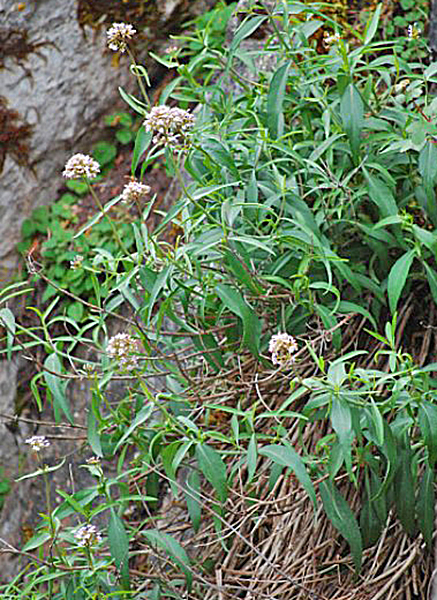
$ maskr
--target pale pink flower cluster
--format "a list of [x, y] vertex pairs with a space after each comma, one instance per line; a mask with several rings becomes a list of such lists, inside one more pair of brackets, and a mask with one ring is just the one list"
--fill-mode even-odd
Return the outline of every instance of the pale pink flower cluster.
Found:
[[63, 176], [68, 179], [80, 179], [84, 177], [90, 179], [96, 178], [100, 171], [100, 166], [98, 162], [89, 156], [81, 153], [77, 153], [68, 160], [63, 171]]
[[188, 134], [193, 127], [195, 122], [195, 117], [188, 111], [175, 107], [162, 106], [154, 106], [144, 121], [145, 131], [154, 133], [153, 142], [155, 144], [172, 145], [180, 148], [188, 145]]
[[272, 360], [273, 364], [279, 365], [282, 367], [286, 366], [295, 361], [294, 355], [298, 349], [297, 341], [290, 335], [286, 333], [279, 333], [272, 336], [269, 343], [269, 351], [272, 356]]
[[138, 345], [136, 340], [130, 335], [126, 333], [119, 333], [111, 338], [108, 343], [106, 351], [109, 357], [117, 361], [120, 367], [128, 370], [132, 370], [138, 366], [138, 358], [135, 353], [138, 352]]
[[35, 435], [25, 440], [25, 443], [31, 446], [32, 450], [37, 453], [43, 449], [43, 448], [51, 446], [50, 445], [50, 443], [45, 436], [39, 436]]
[[111, 27], [107, 32], [107, 38], [108, 46], [111, 50], [116, 51], [125, 52], [127, 45], [127, 40], [131, 40], [136, 33], [136, 31], [132, 25], [124, 23], [113, 23]]
[[74, 536], [79, 546], [85, 547], [85, 546], [89, 547], [98, 544], [102, 539], [101, 535], [97, 529], [94, 525], [87, 524], [80, 527], [76, 532]]
[[151, 192], [151, 188], [147, 185], [133, 179], [126, 185], [125, 185], [122, 193], [121, 198], [123, 202], [130, 202], [134, 201], [137, 202], [141, 198]]

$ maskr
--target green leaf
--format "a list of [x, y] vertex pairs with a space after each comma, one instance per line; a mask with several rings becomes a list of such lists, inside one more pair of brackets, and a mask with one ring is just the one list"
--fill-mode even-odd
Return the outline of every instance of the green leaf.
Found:
[[238, 291], [225, 284], [217, 284], [215, 289], [217, 294], [227, 308], [242, 319], [243, 325], [243, 342], [255, 356], [259, 356], [259, 349], [261, 330], [261, 324], [255, 312], [246, 302]]
[[419, 155], [418, 170], [423, 179], [423, 182], [426, 188], [431, 188], [435, 183], [437, 175], [437, 146], [433, 142], [428, 140], [420, 151]]
[[431, 551], [433, 545], [432, 543], [434, 530], [435, 504], [435, 497], [434, 482], [435, 478], [434, 473], [434, 469], [427, 465], [420, 484], [417, 505], [417, 518], [419, 527], [429, 551]]
[[361, 130], [362, 130], [364, 122], [364, 105], [360, 94], [354, 85], [351, 82], [346, 88], [342, 97], [340, 105], [340, 113], [345, 131], [349, 139], [354, 160], [357, 161], [360, 143]]
[[327, 516], [333, 525], [346, 540], [349, 544], [357, 573], [360, 571], [362, 559], [362, 540], [360, 530], [356, 519], [350, 507], [335, 486], [331, 480], [324, 480], [319, 485], [320, 491], [324, 508]]
[[267, 457], [279, 465], [291, 468], [292, 470], [312, 501], [315, 508], [317, 503], [315, 491], [312, 483], [301, 458], [291, 446], [278, 445], [274, 444], [274, 445], [265, 446], [259, 450], [259, 454]]
[[100, 436], [98, 430], [98, 421], [92, 409], [88, 410], [87, 429], [87, 436], [88, 442], [95, 455], [99, 457], [103, 457], [103, 452], [102, 450]]
[[141, 115], [144, 116], [147, 114], [146, 105], [130, 94], [124, 91], [123, 87], [118, 87], [119, 92], [123, 100], [135, 111]]
[[382, 217], [396, 216], [398, 211], [396, 202], [392, 192], [388, 186], [383, 181], [377, 177], [365, 172], [366, 178], [368, 182], [369, 197], [378, 207]]
[[267, 97], [267, 126], [273, 140], [281, 136], [283, 132], [284, 121], [283, 112], [283, 105], [290, 64], [289, 60], [287, 62], [279, 67], [274, 74], [271, 80]]
[[369, 19], [366, 25], [364, 33], [364, 45], [368, 45], [374, 37], [377, 31], [380, 16], [383, 4], [379, 3], [373, 15]]
[[138, 131], [136, 136], [134, 149], [132, 157], [131, 173], [134, 177], [139, 161], [147, 149], [150, 143], [153, 136], [153, 132], [146, 132], [143, 126]]
[[45, 530], [35, 534], [32, 538], [25, 543], [22, 549], [23, 552], [28, 552], [35, 549], [39, 547], [48, 541], [52, 538], [50, 531]]
[[431, 294], [435, 303], [437, 304], [437, 272], [433, 269], [424, 261], [423, 260], [423, 264], [425, 268], [428, 282], [430, 288]]
[[146, 401], [146, 404], [141, 408], [128, 428], [120, 439], [117, 444], [114, 452], [117, 452], [118, 450], [138, 427], [148, 420], [152, 414], [154, 407], [152, 403]]
[[210, 446], [206, 444], [196, 444], [196, 455], [200, 470], [201, 470], [205, 477], [211, 484], [217, 492], [218, 497], [221, 502], [225, 502], [227, 497], [227, 490], [226, 467], [219, 453]]
[[354, 433], [352, 425], [352, 416], [351, 411], [346, 401], [340, 397], [333, 395], [330, 415], [330, 419], [332, 426], [338, 437], [339, 442], [342, 448], [348, 471], [352, 473], [351, 454], [351, 448], [354, 437]]
[[113, 507], [111, 507], [111, 514], [108, 526], [108, 537], [110, 553], [121, 576], [121, 579], [124, 589], [128, 590], [130, 586], [129, 575], [129, 566], [128, 562], [129, 558], [129, 539], [122, 519], [118, 516]]
[[79, 237], [94, 225], [99, 222], [112, 207], [120, 201], [122, 195], [118, 195], [105, 204], [102, 211], [97, 212], [97, 214], [93, 217], [84, 225], [80, 229], [73, 237], [73, 239], [77, 239]]
[[144, 536], [151, 545], [156, 545], [166, 553], [179, 567], [184, 573], [186, 579], [188, 590], [190, 590], [192, 585], [192, 574], [190, 568], [190, 560], [184, 548], [173, 538], [169, 535], [158, 530], [151, 530], [143, 532]]
[[399, 519], [408, 535], [414, 535], [415, 531], [415, 487], [412, 472], [412, 461], [413, 457], [411, 452], [407, 449], [402, 449], [397, 451], [399, 452], [399, 465], [395, 475], [394, 481], [395, 499], [396, 508]]
[[433, 469], [437, 460], [437, 405], [434, 404], [423, 399], [418, 410], [418, 420], [425, 444], [428, 450], [428, 458], [429, 464]]
[[74, 421], [70, 406], [65, 393], [66, 382], [53, 373], [62, 373], [62, 366], [58, 356], [54, 353], [48, 356], [44, 363], [44, 367], [49, 370], [44, 372], [44, 379], [52, 395], [54, 409], [56, 420], [59, 421], [60, 411], [64, 414], [69, 422], [73, 425]]
[[250, 483], [252, 481], [256, 471], [257, 461], [257, 445], [256, 434], [252, 434], [247, 450], [246, 459], [248, 471], [247, 483]]
[[12, 349], [16, 328], [15, 316], [12, 311], [8, 308], [0, 309], [0, 320], [4, 325], [6, 329], [7, 347], [7, 359], [11, 361], [12, 353]]
[[231, 52], [235, 51], [243, 40], [248, 37], [258, 29], [258, 28], [268, 17], [259, 15], [251, 18], [249, 17], [244, 20], [237, 29], [234, 34], [230, 48]]
[[190, 474], [187, 480], [187, 484], [184, 490], [184, 493], [187, 505], [188, 513], [193, 526], [194, 531], [198, 532], [201, 522], [201, 510], [202, 510], [200, 494], [200, 478], [198, 472], [193, 470]]
[[390, 310], [393, 315], [396, 311], [398, 302], [407, 280], [408, 276], [415, 254], [415, 250], [412, 249], [399, 258], [392, 267], [388, 276], [387, 289]]

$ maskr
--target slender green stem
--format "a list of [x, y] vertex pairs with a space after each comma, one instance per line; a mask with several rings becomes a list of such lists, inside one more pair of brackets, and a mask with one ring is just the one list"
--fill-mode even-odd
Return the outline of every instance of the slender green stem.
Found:
[[128, 46], [127, 51], [130, 58], [132, 62], [133, 72], [137, 78], [140, 89], [146, 104], [149, 111], [151, 107], [151, 103], [142, 79], [141, 71], [144, 70], [144, 77], [148, 79], [147, 73], [143, 67], [137, 64], [133, 53]]
[[98, 197], [87, 178], [85, 178], [88, 188], [91, 194], [99, 209], [102, 213], [109, 223], [113, 232], [115, 240], [121, 249], [124, 254], [128, 254], [127, 250], [122, 241], [119, 235], [115, 225], [112, 220], [106, 212]]

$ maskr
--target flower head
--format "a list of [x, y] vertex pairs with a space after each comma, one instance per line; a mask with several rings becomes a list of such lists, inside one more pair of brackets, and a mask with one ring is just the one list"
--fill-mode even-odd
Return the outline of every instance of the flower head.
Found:
[[70, 261], [70, 267], [72, 270], [76, 270], [81, 269], [84, 258], [82, 255], [78, 254], [74, 257], [74, 259]]
[[292, 336], [286, 333], [279, 333], [272, 336], [269, 343], [269, 351], [272, 355], [272, 363], [284, 367], [295, 361], [294, 355], [298, 348], [296, 341]]
[[136, 202], [142, 197], [150, 193], [151, 189], [147, 184], [143, 184], [133, 179], [124, 187], [121, 197], [123, 202], [130, 202], [134, 201]]
[[138, 366], [138, 358], [135, 354], [138, 350], [137, 340], [127, 333], [119, 333], [111, 338], [108, 343], [106, 351], [109, 357], [116, 360], [121, 368], [128, 370], [132, 370]]
[[101, 463], [101, 461], [99, 457], [97, 456], [90, 456], [86, 461], [87, 464], [90, 465], [100, 465]]
[[79, 546], [85, 547], [86, 546], [90, 547], [90, 546], [98, 544], [102, 539], [101, 535], [97, 529], [94, 525], [87, 524], [82, 526], [78, 529], [74, 535]]
[[413, 39], [417, 39], [419, 38], [421, 34], [421, 30], [418, 26], [417, 22], [414, 23], [409, 25], [408, 24], [407, 33], [408, 38]]
[[99, 174], [100, 170], [99, 163], [90, 156], [79, 153], [77, 153], [68, 160], [63, 171], [63, 176], [68, 179], [80, 179], [84, 177], [91, 179], [95, 178]]
[[175, 107], [170, 107], [162, 105], [153, 107], [144, 121], [145, 131], [154, 133], [153, 142], [157, 145], [159, 144], [175, 146], [179, 148], [187, 146], [189, 141], [188, 134], [193, 127], [195, 120], [194, 116], [188, 111]]
[[30, 445], [33, 451], [37, 453], [43, 449], [43, 448], [51, 446], [50, 445], [49, 439], [48, 441], [45, 436], [33, 436], [25, 440], [25, 443]]
[[125, 52], [127, 45], [127, 40], [132, 39], [136, 32], [136, 31], [132, 25], [124, 23], [113, 23], [111, 28], [107, 32], [107, 38], [108, 46], [111, 50], [116, 51]]

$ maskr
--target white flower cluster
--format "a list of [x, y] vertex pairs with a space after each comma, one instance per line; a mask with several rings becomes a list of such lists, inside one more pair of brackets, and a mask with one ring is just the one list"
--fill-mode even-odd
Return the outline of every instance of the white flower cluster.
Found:
[[100, 164], [90, 156], [79, 153], [77, 153], [68, 160], [63, 171], [63, 176], [68, 179], [79, 179], [85, 177], [89, 179], [95, 178], [100, 172]]
[[43, 448], [51, 446], [50, 445], [49, 439], [48, 441], [45, 436], [37, 436], [37, 435], [29, 438], [25, 440], [25, 443], [30, 445], [33, 451], [37, 453], [43, 449]]
[[145, 130], [154, 133], [153, 143], [157, 144], [172, 145], [180, 148], [187, 146], [189, 131], [193, 128], [195, 121], [195, 117], [188, 111], [175, 107], [168, 107], [163, 105], [153, 107], [144, 122]]
[[74, 259], [70, 261], [70, 267], [72, 270], [76, 270], [81, 269], [84, 258], [82, 255], [78, 254], [74, 257]]
[[111, 50], [116, 51], [125, 52], [127, 45], [127, 40], [132, 39], [136, 32], [136, 31], [132, 25], [124, 23], [113, 23], [111, 27], [107, 32], [107, 38], [108, 46]]
[[109, 357], [117, 361], [120, 367], [128, 370], [132, 370], [138, 366], [138, 358], [135, 354], [138, 350], [138, 345], [136, 340], [130, 335], [126, 333], [119, 333], [111, 338], [108, 343], [106, 351]]
[[284, 367], [295, 361], [294, 355], [298, 349], [298, 346], [295, 339], [290, 335], [286, 333], [279, 333], [271, 337], [269, 344], [269, 351], [272, 355], [272, 363]]
[[140, 198], [150, 193], [151, 189], [147, 184], [143, 184], [133, 179], [126, 185], [125, 184], [121, 197], [122, 201], [127, 203], [133, 201], [137, 202]]
[[80, 527], [76, 532], [74, 536], [79, 546], [85, 547], [85, 546], [89, 547], [97, 544], [101, 542], [102, 538], [96, 527], [93, 525], [88, 524]]
[[413, 39], [417, 39], [421, 36], [421, 31], [416, 22], [413, 24], [409, 24], [407, 30], [407, 34], [408, 38]]

